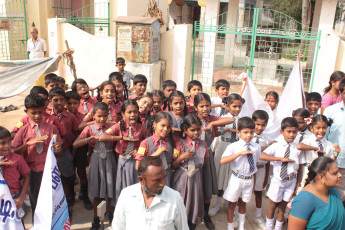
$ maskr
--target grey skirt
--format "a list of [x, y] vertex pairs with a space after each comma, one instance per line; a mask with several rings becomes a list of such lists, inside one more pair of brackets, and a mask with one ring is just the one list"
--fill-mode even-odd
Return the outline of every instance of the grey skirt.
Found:
[[116, 184], [116, 200], [118, 199], [122, 190], [127, 187], [134, 184], [138, 183], [138, 174], [136, 170], [135, 171], [135, 166], [136, 160], [134, 159], [124, 159], [120, 157], [119, 156], [118, 163], [117, 173]]
[[93, 153], [91, 157], [90, 164], [88, 179], [89, 185], [89, 192], [92, 197], [105, 198], [107, 197], [113, 199], [115, 198], [116, 186], [116, 163], [114, 153], [107, 153], [106, 159], [102, 159], [99, 154]]
[[204, 206], [203, 192], [202, 190], [203, 188], [201, 175], [201, 171], [197, 171], [193, 177], [188, 177], [186, 172], [179, 167], [173, 174], [171, 182], [173, 189], [179, 192], [184, 201], [186, 209], [187, 215], [188, 220], [195, 224], [196, 224], [198, 217], [202, 217]]
[[206, 158], [203, 166], [201, 172], [203, 183], [204, 198], [209, 200], [212, 199], [212, 195], [217, 195], [218, 193], [218, 189], [217, 174], [215, 166], [213, 153], [210, 148], [208, 148], [209, 154], [209, 158]]

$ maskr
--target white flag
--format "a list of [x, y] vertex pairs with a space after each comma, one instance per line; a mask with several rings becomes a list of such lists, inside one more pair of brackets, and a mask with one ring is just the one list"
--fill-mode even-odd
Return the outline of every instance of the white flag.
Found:
[[34, 216], [34, 226], [30, 230], [52, 229], [61, 230], [70, 230], [70, 223], [67, 202], [64, 193], [61, 181], [60, 175], [55, 156], [54, 152], [53, 145], [56, 141], [56, 136], [55, 134], [51, 141], [49, 146], [44, 169], [43, 175], [36, 208]]
[[24, 228], [22, 224], [21, 219], [18, 214], [18, 212], [14, 201], [13, 200], [8, 187], [4, 179], [2, 174], [0, 172], [0, 230], [24, 230]]

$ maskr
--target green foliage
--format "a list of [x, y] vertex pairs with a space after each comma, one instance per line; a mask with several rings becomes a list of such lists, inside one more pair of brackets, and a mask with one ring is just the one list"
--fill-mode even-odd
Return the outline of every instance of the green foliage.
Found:
[[302, 0], [267, 0], [267, 2], [270, 6], [271, 9], [284, 13], [293, 18], [299, 22], [303, 21], [302, 20]]

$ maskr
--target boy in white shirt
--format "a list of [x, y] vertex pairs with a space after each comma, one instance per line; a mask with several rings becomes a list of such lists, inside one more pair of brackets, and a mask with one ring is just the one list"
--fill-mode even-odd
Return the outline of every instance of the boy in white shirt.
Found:
[[229, 95], [230, 85], [230, 84], [227, 80], [223, 79], [221, 79], [217, 81], [215, 85], [216, 86], [216, 90], [215, 90], [218, 96], [216, 97], [211, 97], [211, 110], [210, 115], [217, 116], [222, 116], [228, 112], [227, 108], [225, 103], [223, 103], [223, 99]]
[[260, 160], [273, 161], [273, 175], [267, 195], [270, 199], [266, 220], [266, 230], [273, 230], [274, 214], [277, 207], [278, 207], [277, 222], [276, 220], [275, 230], [283, 229], [282, 228], [284, 221], [284, 216], [286, 205], [291, 199], [296, 189], [296, 181], [300, 181], [302, 165], [304, 162], [302, 152], [297, 149], [297, 145], [294, 141], [298, 131], [299, 126], [297, 120], [291, 117], [287, 117], [282, 120], [281, 127], [281, 133], [284, 138], [279, 138], [277, 142], [268, 147], [260, 156]]
[[[269, 165], [266, 161], [260, 160], [257, 163], [257, 170], [255, 178], [255, 182], [254, 191], [256, 203], [256, 210], [255, 215], [254, 222], [257, 223], [260, 228], [265, 228], [266, 224], [262, 217], [262, 192], [265, 182], [267, 183], [268, 176], [269, 172]], [[268, 120], [269, 120], [269, 116], [267, 112], [262, 110], [257, 110], [252, 114], [252, 118], [255, 123], [255, 128], [253, 141], [261, 146], [261, 153], [271, 144], [272, 140], [263, 134], [264, 131], [267, 126]]]
[[234, 219], [234, 213], [237, 202], [239, 207], [239, 230], [244, 230], [246, 208], [246, 204], [251, 200], [254, 182], [254, 174], [256, 173], [257, 169], [256, 165], [259, 159], [261, 153], [261, 149], [260, 145], [253, 142], [255, 123], [250, 117], [243, 117], [238, 120], [238, 128], [237, 133], [240, 139], [238, 141], [231, 144], [227, 147], [221, 159], [220, 163], [223, 164], [231, 163], [232, 174], [229, 181], [228, 186], [224, 193], [223, 198], [229, 201], [227, 215], [228, 222], [227, 229], [232, 230], [234, 229], [233, 221]]

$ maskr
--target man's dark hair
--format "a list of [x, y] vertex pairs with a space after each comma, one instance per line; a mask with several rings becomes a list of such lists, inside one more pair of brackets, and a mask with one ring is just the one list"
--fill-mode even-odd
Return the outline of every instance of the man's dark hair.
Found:
[[59, 87], [55, 87], [49, 91], [49, 97], [50, 101], [54, 96], [64, 96], [62, 97], [66, 98], [66, 95], [64, 90]]
[[141, 74], [138, 74], [134, 76], [133, 80], [133, 84], [136, 85], [138, 83], [147, 83], [148, 81], [146, 77], [147, 76], [145, 76]]
[[230, 88], [230, 83], [228, 81], [224, 79], [219, 79], [221, 80], [218, 80], [215, 84], [217, 90], [221, 87], [225, 87]]
[[9, 131], [5, 128], [1, 126], [0, 127], [0, 139], [7, 138], [7, 137], [11, 137], [11, 135]]
[[339, 90], [342, 94], [345, 89], [345, 79], [344, 79], [340, 81], [339, 88]]
[[54, 73], [50, 73], [46, 75], [45, 78], [45, 85], [47, 86], [51, 83], [56, 82], [60, 82], [59, 80], [59, 76], [58, 76]]
[[287, 117], [283, 119], [281, 123], [281, 129], [283, 132], [286, 128], [291, 127], [299, 128], [299, 125], [296, 119], [292, 117]]
[[120, 64], [121, 63], [125, 64], [125, 59], [121, 57], [118, 57], [116, 60], [116, 64]]
[[138, 173], [141, 177], [146, 172], [148, 167], [152, 165], [153, 166], [163, 166], [163, 165], [162, 161], [160, 157], [150, 156], [148, 156], [144, 158], [140, 161], [138, 168]]
[[40, 86], [35, 86], [30, 90], [30, 94], [42, 94], [47, 96], [48, 98], [48, 92], [44, 87]]
[[77, 92], [73, 91], [69, 91], [65, 93], [66, 97], [66, 100], [72, 99], [79, 100], [81, 99]]
[[255, 123], [254, 120], [249, 117], [243, 117], [239, 119], [238, 120], [238, 124], [237, 122], [238, 130], [239, 131], [240, 131], [247, 128], [249, 129], [253, 129], [254, 131], [255, 127]]
[[306, 96], [306, 102], [311, 101], [316, 101], [321, 103], [322, 99], [322, 97], [319, 93], [315, 92], [310, 92], [312, 93], [308, 93]]
[[25, 99], [24, 104], [26, 109], [37, 108], [43, 108], [45, 107], [45, 103], [44, 99], [40, 96], [36, 94], [29, 94]]

